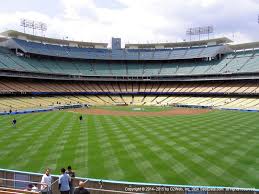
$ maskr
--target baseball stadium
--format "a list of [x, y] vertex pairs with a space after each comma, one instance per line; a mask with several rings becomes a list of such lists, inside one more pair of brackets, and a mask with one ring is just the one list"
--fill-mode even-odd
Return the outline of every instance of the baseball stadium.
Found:
[[61, 167], [71, 165], [76, 173], [76, 180], [87, 180], [92, 193], [170, 193], [176, 193], [180, 194], [189, 193], [205, 194], [210, 193], [256, 193], [259, 186], [259, 133], [258, 129], [259, 119], [259, 42], [236, 44], [227, 37], [169, 43], [126, 44], [122, 49], [120, 38], [112, 38], [112, 47], [108, 48], [108, 43], [75, 41], [38, 36], [12, 30], [1, 32], [0, 45], [0, 171], [0, 193], [19, 193], [17, 189], [29, 181], [39, 182], [45, 169], [50, 168], [53, 174], [58, 174]]

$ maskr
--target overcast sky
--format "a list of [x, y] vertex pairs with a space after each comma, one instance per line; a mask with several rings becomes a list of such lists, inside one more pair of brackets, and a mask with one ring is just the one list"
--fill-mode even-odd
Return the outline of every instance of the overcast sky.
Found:
[[12, 29], [23, 31], [23, 29], [20, 25], [20, 19], [23, 18], [40, 21], [47, 23], [48, 27], [46, 34], [47, 37], [62, 38], [67, 37], [72, 40], [103, 42], [110, 43], [111, 37], [121, 37], [124, 43], [170, 42], [181, 41], [188, 38], [185, 34], [187, 28], [192, 27], [213, 25], [215, 29], [213, 37], [226, 36], [237, 42], [259, 41], [259, 25], [257, 21], [259, 12], [259, 0], [21, 0], [2, 0], [0, 8], [0, 31]]

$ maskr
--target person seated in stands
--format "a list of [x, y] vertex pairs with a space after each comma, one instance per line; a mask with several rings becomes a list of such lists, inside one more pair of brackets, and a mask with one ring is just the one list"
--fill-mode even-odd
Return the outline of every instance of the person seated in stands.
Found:
[[75, 189], [74, 194], [90, 194], [90, 192], [86, 189], [85, 188], [85, 182], [81, 181], [79, 182], [79, 186]]
[[28, 184], [25, 190], [26, 191], [38, 192], [39, 191], [36, 185], [34, 185], [30, 183], [31, 184]]
[[34, 184], [29, 183], [31, 184], [28, 184], [25, 190], [26, 191], [32, 191], [33, 185]]
[[39, 192], [39, 187], [38, 189], [37, 185], [34, 184], [31, 191], [35, 192]]

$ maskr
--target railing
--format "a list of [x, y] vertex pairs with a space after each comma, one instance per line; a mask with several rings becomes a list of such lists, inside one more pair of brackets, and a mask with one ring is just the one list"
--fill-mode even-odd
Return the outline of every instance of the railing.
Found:
[[[230, 194], [234, 193], [245, 194], [252, 194], [259, 193], [259, 189], [251, 188], [226, 187], [220, 186], [215, 187], [213, 186], [203, 186], [181, 185], [164, 184], [148, 183], [130, 182], [120, 181], [104, 180], [89, 178], [76, 177], [73, 184], [78, 185], [79, 181], [87, 181], [87, 188], [92, 194], [99, 193], [133, 193], [137, 194], [138, 193], [175, 193], [179, 194], [200, 193], [204, 192], [207, 194], [215, 194], [215, 192], [218, 194]], [[40, 181], [43, 174], [37, 173], [19, 171], [4, 169], [0, 169], [0, 186], [16, 188], [14, 183], [18, 181], [26, 183], [35, 183], [40, 184]], [[58, 175], [52, 175], [53, 179], [53, 182], [51, 186], [52, 192], [54, 194], [59, 193], [58, 188], [57, 179], [58, 181]], [[6, 180], [13, 180], [13, 184], [6, 182]], [[25, 180], [17, 180], [17, 178], [23, 179]]]
[[[47, 190], [49, 190], [47, 185], [44, 183], [37, 182], [33, 181], [19, 180], [15, 179], [3, 178], [0, 177], [0, 193], [4, 192], [4, 193], [8, 192], [19, 193], [36, 194], [41, 192], [41, 189], [40, 189], [42, 185], [46, 186]], [[30, 187], [29, 189], [28, 185], [32, 185], [31, 186], [35, 185], [37, 187]], [[13, 183], [13, 184], [10, 183], [14, 182]]]
[[0, 187], [0, 194], [39, 194], [39, 192], [29, 191], [24, 190], [20, 189], [8, 188], [4, 187]]

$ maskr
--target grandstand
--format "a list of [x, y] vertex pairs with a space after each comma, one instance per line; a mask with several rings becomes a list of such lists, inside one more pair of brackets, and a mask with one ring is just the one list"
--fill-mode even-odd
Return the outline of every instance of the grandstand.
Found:
[[[138, 105], [155, 105], [159, 106], [164, 105], [186, 105], [205, 106], [217, 108], [228, 108], [230, 101], [227, 99], [254, 100], [253, 104], [242, 105], [242, 106], [237, 103], [230, 108], [237, 108], [257, 110], [258, 108], [256, 99], [259, 93], [259, 84], [257, 80], [246, 80], [242, 81], [238, 80], [226, 81], [214, 81], [180, 82], [165, 82], [161, 81], [159, 84], [156, 82], [135, 82], [126, 81], [122, 82], [86, 81], [74, 81], [66, 82], [59, 80], [49, 80], [17, 78], [1, 78], [0, 81], [1, 97], [0, 108], [1, 112], [7, 112], [10, 108], [14, 110], [45, 108], [52, 107], [58, 104], [65, 105], [73, 105], [77, 104], [86, 105], [111, 105], [115, 104]], [[182, 98], [182, 96], [186, 96], [190, 98], [198, 98], [210, 99], [211, 103], [196, 103], [192, 104], [188, 101], [179, 103], [175, 100], [170, 100], [168, 99]], [[221, 98], [225, 103], [218, 105], [212, 103], [214, 98], [216, 99]], [[159, 101], [160, 97], [167, 97], [163, 101]], [[146, 100], [152, 97], [152, 101]]]
[[[256, 43], [249, 43], [241, 45], [227, 45], [232, 41], [226, 38], [221, 38], [187, 43], [143, 44], [145, 45], [126, 44], [124, 49], [108, 49], [106, 43], [89, 43], [59, 40], [34, 36], [14, 31], [7, 31], [2, 33], [6, 38], [2, 38], [0, 53], [0, 71], [1, 112], [6, 112], [10, 109], [16, 110], [44, 108], [52, 107], [58, 104], [63, 105], [86, 104], [94, 105], [115, 104], [138, 105], [180, 105], [206, 106], [216, 108], [237, 108], [257, 110], [256, 96], [258, 92], [257, 72], [259, 68], [259, 56]], [[181, 95], [196, 99], [189, 101], [169, 100], [181, 98]], [[239, 100], [243, 101], [247, 100], [255, 102], [246, 106], [243, 102], [239, 104]], [[223, 104], [214, 103], [214, 99], [222, 99]], [[209, 99], [210, 103], [204, 103], [208, 100], [198, 101], [202, 98]], [[147, 100], [150, 96], [154, 96], [151, 101]], [[236, 103], [232, 103], [232, 99], [237, 99]], [[167, 99], [161, 100], [165, 95]]]
[[110, 105], [137, 106], [160, 106], [183, 107], [234, 110], [259, 111], [259, 43], [233, 44], [231, 40], [225, 37], [213, 39], [188, 42], [148, 44], [126, 44], [124, 48], [108, 48], [106, 43], [80, 42], [35, 36], [15, 31], [8, 31], [1, 33], [5, 37], [0, 39], [0, 114], [46, 111], [52, 110], [81, 107]]

